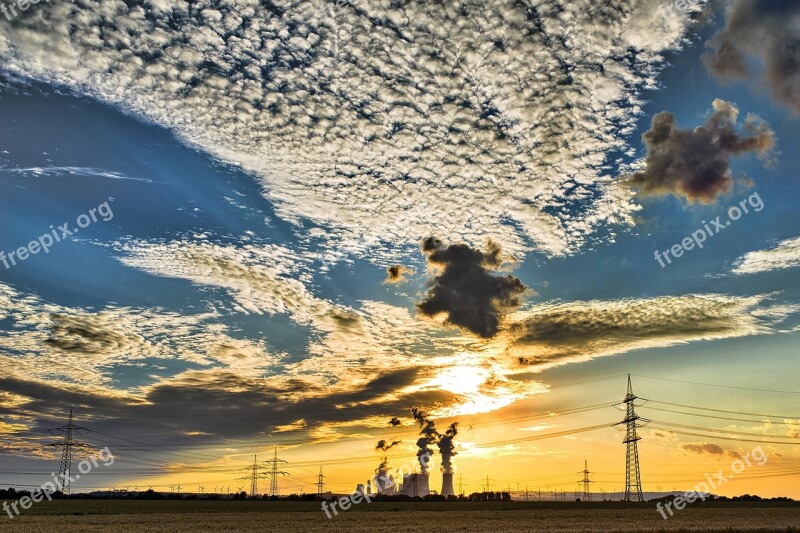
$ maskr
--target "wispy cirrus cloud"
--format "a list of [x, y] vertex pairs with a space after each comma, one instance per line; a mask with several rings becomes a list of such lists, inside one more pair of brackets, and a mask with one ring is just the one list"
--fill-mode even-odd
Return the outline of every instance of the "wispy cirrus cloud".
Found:
[[149, 179], [137, 177], [131, 177], [121, 172], [90, 167], [45, 166], [39, 167], [13, 168], [7, 168], [0, 167], [0, 172], [27, 177], [73, 176], [84, 177], [98, 177], [117, 180], [126, 180], [137, 181], [145, 183], [154, 183]]

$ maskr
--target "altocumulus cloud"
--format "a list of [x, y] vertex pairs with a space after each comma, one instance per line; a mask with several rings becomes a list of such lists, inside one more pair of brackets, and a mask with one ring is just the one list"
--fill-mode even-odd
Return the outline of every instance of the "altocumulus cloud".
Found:
[[[677, 10], [656, 18], [652, 0], [554, 0], [532, 4], [512, 0], [480, 1], [359, 2], [325, 10], [323, 1], [202, 0], [194, 2], [84, 0], [80, 2], [41, 2], [11, 24], [0, 18], [0, 59], [11, 74], [62, 84], [173, 130], [183, 141], [256, 174], [280, 217], [299, 224], [308, 219], [321, 226], [317, 250], [351, 252], [389, 265], [412, 253], [412, 245], [430, 234], [479, 247], [489, 237], [516, 256], [535, 248], [555, 256], [578, 249], [599, 228], [633, 224], [633, 194], [605, 174], [604, 165], [609, 154], [627, 148], [626, 138], [637, 119], [642, 89], [653, 86], [665, 51], [679, 47], [689, 16]], [[469, 208], [452, 210], [453, 197]]]

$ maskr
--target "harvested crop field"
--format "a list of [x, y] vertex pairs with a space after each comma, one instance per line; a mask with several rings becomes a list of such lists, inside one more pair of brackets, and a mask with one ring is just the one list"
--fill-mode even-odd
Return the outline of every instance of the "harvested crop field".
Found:
[[734, 504], [694, 506], [683, 510], [668, 520], [662, 519], [652, 504], [595, 503], [591, 504], [519, 502], [501, 503], [375, 503], [359, 506], [328, 520], [318, 503], [304, 502], [163, 501], [72, 501], [41, 502], [22, 515], [13, 519], [3, 517], [0, 530], [11, 533], [38, 532], [55, 529], [65, 532], [123, 532], [146, 531], [182, 532], [206, 531], [277, 532], [370, 532], [381, 531], [404, 532], [428, 531], [497, 532], [519, 531], [566, 532], [679, 532], [683, 531], [800, 532], [800, 504]]

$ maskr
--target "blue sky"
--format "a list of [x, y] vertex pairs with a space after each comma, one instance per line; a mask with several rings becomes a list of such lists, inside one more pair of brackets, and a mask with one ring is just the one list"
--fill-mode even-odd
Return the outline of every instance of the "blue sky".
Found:
[[[163, 443], [194, 432], [214, 443], [229, 428], [191, 417], [195, 410], [248, 413], [254, 404], [266, 406], [269, 420], [234, 433], [246, 443], [285, 437], [319, 443], [380, 436], [378, 420], [420, 405], [443, 419], [495, 416], [518, 409], [566, 405], [594, 396], [619, 396], [617, 384], [593, 383], [576, 392], [547, 386], [626, 374], [787, 390], [800, 376], [794, 353], [798, 337], [797, 228], [798, 110], [774, 98], [760, 77], [724, 84], [702, 62], [708, 41], [727, 24], [722, 11], [700, 24], [676, 11], [663, 25], [649, 16], [644, 1], [615, 26], [541, 8], [547, 39], [519, 37], [512, 29], [533, 23], [504, 2], [485, 22], [508, 46], [479, 57], [486, 37], [464, 27], [440, 57], [463, 52], [460, 74], [432, 64], [424, 38], [445, 38], [407, 14], [384, 12], [386, 24], [406, 20], [408, 50], [387, 56], [395, 38], [383, 28], [369, 46], [358, 38], [372, 22], [356, 10], [309, 16], [301, 1], [284, 12], [272, 43], [251, 54], [215, 27], [254, 24], [262, 15], [216, 6], [181, 16], [197, 42], [180, 46], [167, 25], [130, 29], [130, 49], [153, 62], [134, 61], [111, 42], [93, 43], [88, 25], [82, 42], [60, 27], [72, 16], [45, 5], [28, 19], [5, 23], [0, 56], [0, 249], [8, 253], [107, 201], [114, 219], [92, 223], [78, 235], [0, 272], [0, 352], [5, 370], [2, 423], [12, 429], [2, 451], [17, 464], [37, 463], [43, 430], [74, 403], [108, 433], [123, 432], [125, 416], [148, 416], [178, 407], [168, 422], [154, 423]], [[648, 196], [624, 184], [627, 176], [647, 163], [643, 135], [657, 112], [673, 112], [680, 129], [691, 130], [707, 121], [716, 98], [732, 103], [740, 112], [736, 130], [745, 137], [744, 116], [754, 112], [770, 127], [776, 142], [768, 163], [751, 152], [729, 157], [734, 189], [705, 204], [674, 194]], [[435, 286], [447, 287], [419, 244], [429, 235], [483, 254], [489, 239], [502, 249], [502, 266], [485, 268], [484, 277], [514, 276], [529, 289], [516, 304], [489, 302], [501, 318], [499, 330], [485, 339], [450, 315], [427, 317], [416, 308]], [[662, 269], [653, 252], [667, 249], [756, 192], [765, 204]], [[744, 411], [791, 411], [773, 396], [741, 391], [741, 397], [721, 394], [717, 400]], [[675, 394], [676, 385], [642, 378], [655, 398]], [[133, 12], [103, 19], [115, 31], [141, 20]], [[315, 38], [335, 43], [342, 55], [311, 54]], [[386, 268], [396, 264], [411, 270], [400, 283], [389, 283]], [[561, 54], [574, 80], [563, 84], [553, 59]], [[355, 413], [322, 412], [325, 405], [360, 407]], [[147, 2], [148, 17], [165, 17], [165, 7]], [[31, 35], [51, 31], [54, 39], [44, 46]], [[368, 70], [383, 62], [383, 84]], [[506, 31], [491, 25], [502, 18]]]

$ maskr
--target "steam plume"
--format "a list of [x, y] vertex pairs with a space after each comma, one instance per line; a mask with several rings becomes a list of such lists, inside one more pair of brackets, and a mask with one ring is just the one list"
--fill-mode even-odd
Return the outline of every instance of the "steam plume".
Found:
[[436, 444], [440, 435], [436, 430], [434, 422], [428, 418], [428, 414], [423, 410], [415, 407], [411, 409], [412, 416], [421, 428], [420, 433], [421, 437], [417, 441], [418, 450], [417, 454], [420, 464], [422, 474], [427, 474], [429, 460], [433, 453], [429, 445]]
[[452, 457], [457, 454], [453, 442], [454, 437], [456, 436], [458, 432], [457, 427], [459, 422], [453, 422], [446, 431], [444, 435], [441, 435], [438, 444], [439, 451], [442, 458], [442, 462], [441, 469], [443, 473], [449, 474], [453, 474], [452, 461]]

